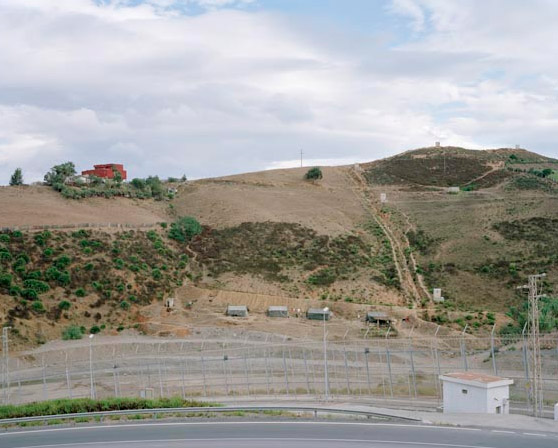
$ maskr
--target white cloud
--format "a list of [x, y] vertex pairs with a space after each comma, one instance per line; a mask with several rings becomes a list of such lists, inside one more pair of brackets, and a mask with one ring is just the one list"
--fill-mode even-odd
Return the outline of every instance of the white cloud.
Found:
[[[246, 2], [223, 0], [151, 0], [138, 6], [127, 0], [112, 0], [98, 4], [90, 0], [0, 0], [0, 157], [0, 182], [5, 182], [17, 164], [38, 177], [54, 163], [73, 159], [80, 168], [104, 160], [125, 162], [132, 177], [152, 174], [199, 177], [249, 171], [292, 163], [302, 146], [311, 160], [363, 161], [385, 156], [404, 149], [432, 144], [435, 140], [477, 148], [518, 143], [551, 153], [558, 114], [558, 64], [550, 55], [558, 50], [554, 35], [558, 6], [541, 0], [532, 8], [517, 0], [486, 2], [451, 2], [435, 0], [397, 0], [388, 9], [413, 31], [407, 42], [388, 48], [365, 36], [357, 39], [348, 32], [343, 41], [293, 20], [282, 14], [243, 11]], [[195, 4], [208, 12], [188, 16], [180, 11]], [[523, 19], [530, 24], [529, 33], [519, 33]]]

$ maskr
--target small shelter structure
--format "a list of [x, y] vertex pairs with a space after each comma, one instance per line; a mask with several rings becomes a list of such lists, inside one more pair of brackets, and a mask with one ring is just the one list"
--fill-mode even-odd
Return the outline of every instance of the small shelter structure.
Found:
[[267, 315], [270, 317], [274, 317], [285, 318], [289, 317], [288, 309], [287, 306], [270, 306], [267, 311]]
[[513, 380], [505, 378], [480, 373], [468, 372], [456, 372], [444, 374], [439, 377], [443, 384], [443, 413], [474, 413], [505, 414], [509, 414], [509, 386], [513, 384]]
[[170, 297], [165, 300], [165, 306], [167, 309], [171, 309], [174, 308], [174, 298], [170, 298]]
[[248, 315], [248, 311], [247, 306], [243, 305], [229, 305], [226, 311], [226, 315], [232, 317], [247, 317]]
[[448, 186], [447, 192], [450, 194], [458, 194], [460, 192], [460, 188], [457, 186], [450, 186], [449, 188]]
[[446, 301], [444, 300], [446, 299], [442, 296], [442, 292], [441, 288], [434, 288], [433, 291], [433, 301], [439, 303]]
[[388, 325], [390, 324], [392, 320], [390, 316], [387, 313], [379, 311], [371, 311], [366, 313], [366, 322], [378, 325], [378, 326], [383, 325]]
[[331, 316], [331, 310], [328, 309], [327, 311], [321, 308], [310, 308], [309, 310], [308, 308], [306, 315], [308, 320], [326, 320], [326, 321], [330, 320]]

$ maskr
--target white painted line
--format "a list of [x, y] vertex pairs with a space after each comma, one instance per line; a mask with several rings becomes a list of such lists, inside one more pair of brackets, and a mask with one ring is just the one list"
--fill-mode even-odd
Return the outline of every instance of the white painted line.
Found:
[[490, 432], [499, 433], [504, 433], [511, 434], [515, 434], [515, 432], [514, 431], [500, 430], [493, 430]]
[[529, 433], [525, 432], [523, 433], [524, 435], [535, 436], [545, 437], [547, 436], [546, 434], [534, 433]]
[[[308, 438], [261, 438], [255, 437], [253, 438], [203, 438], [177, 439], [129, 440], [123, 441], [119, 440], [111, 441], [78, 443], [81, 446], [90, 446], [112, 444], [125, 444], [173, 442], [205, 442], [256, 441], [267, 442], [271, 441], [292, 442], [311, 442], [360, 443], [392, 444], [418, 446], [435, 446], [457, 448], [496, 448], [496, 447], [476, 445], [448, 444], [446, 443], [421, 442], [386, 440], [362, 439], [330, 439]], [[42, 445], [31, 445], [17, 448], [46, 448], [70, 446], [75, 446], [76, 442], [71, 443]]]

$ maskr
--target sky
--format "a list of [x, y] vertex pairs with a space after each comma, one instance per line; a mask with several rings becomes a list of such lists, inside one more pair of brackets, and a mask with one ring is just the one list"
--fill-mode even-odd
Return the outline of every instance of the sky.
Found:
[[558, 1], [549, 0], [153, 0], [0, 0], [0, 184], [6, 184], [15, 168], [22, 167], [26, 182], [39, 181], [52, 165], [72, 160], [81, 171], [97, 163], [124, 163], [131, 178], [149, 176], [199, 178], [299, 165], [301, 149], [305, 166], [343, 164], [373, 160], [414, 148], [431, 146], [436, 142], [476, 149], [520, 146], [558, 158], [558, 30]]

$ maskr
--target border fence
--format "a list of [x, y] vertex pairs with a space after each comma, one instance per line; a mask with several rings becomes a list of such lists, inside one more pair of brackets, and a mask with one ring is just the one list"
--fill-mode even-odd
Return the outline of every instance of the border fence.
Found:
[[[294, 399], [325, 397], [353, 397], [386, 399], [403, 399], [409, 402], [426, 400], [435, 405], [441, 405], [441, 386], [438, 375], [452, 371], [472, 371], [508, 377], [515, 381], [510, 391], [512, 408], [527, 410], [529, 399], [528, 345], [522, 337], [477, 339], [455, 338], [386, 338], [320, 342], [280, 339], [274, 336], [272, 340], [196, 339], [97, 343], [92, 339], [79, 341], [66, 349], [15, 353], [2, 359], [2, 403], [13, 404], [59, 398], [126, 396], [165, 397], [180, 395], [184, 397], [287, 396]], [[542, 341], [544, 399], [547, 406], [558, 401], [558, 336], [545, 336]]]

